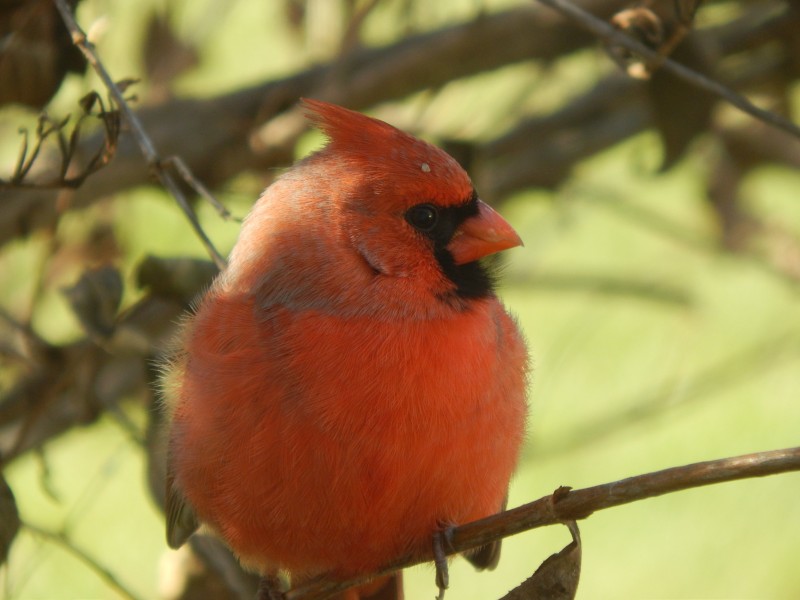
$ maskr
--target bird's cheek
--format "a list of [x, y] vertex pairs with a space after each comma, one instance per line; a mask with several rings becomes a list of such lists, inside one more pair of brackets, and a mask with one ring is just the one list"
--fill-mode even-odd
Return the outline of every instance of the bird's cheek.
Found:
[[363, 259], [376, 275], [378, 274], [395, 277], [404, 277], [408, 276], [408, 267], [406, 262], [393, 250], [391, 245], [372, 245], [365, 242], [356, 244], [356, 249]]

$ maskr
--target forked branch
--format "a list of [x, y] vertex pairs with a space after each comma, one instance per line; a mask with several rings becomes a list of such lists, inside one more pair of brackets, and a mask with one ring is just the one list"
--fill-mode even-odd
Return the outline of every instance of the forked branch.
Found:
[[786, 132], [800, 139], [800, 126], [776, 113], [761, 108], [755, 105], [742, 95], [698, 72], [670, 59], [633, 38], [567, 0], [537, 0], [572, 19], [607, 43], [621, 46], [635, 55], [639, 55], [652, 64], [657, 65], [698, 88], [719, 96], [740, 110], [770, 125]]
[[[101, 79], [130, 127], [132, 134], [140, 148], [148, 165], [156, 175], [161, 183], [175, 198], [211, 257], [220, 269], [225, 266], [225, 260], [205, 233], [180, 186], [179, 182], [165, 166], [166, 162], [158, 153], [151, 139], [140, 121], [125, 99], [123, 92], [115, 82], [98, 57], [93, 45], [78, 24], [66, 0], [53, 0], [61, 15], [74, 43], [80, 50]], [[186, 183], [197, 189], [197, 183], [191, 177]]]

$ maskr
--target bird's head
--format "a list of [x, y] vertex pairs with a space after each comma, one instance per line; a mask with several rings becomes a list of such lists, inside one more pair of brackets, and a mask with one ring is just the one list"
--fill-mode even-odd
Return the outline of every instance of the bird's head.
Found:
[[479, 198], [467, 174], [453, 158], [440, 149], [381, 121], [341, 107], [316, 100], [303, 100], [311, 118], [329, 138], [328, 144], [308, 161], [327, 182], [337, 209], [333, 214], [340, 230], [363, 260], [364, 266], [379, 274], [411, 280], [438, 295], [455, 295], [464, 298], [482, 297], [492, 294], [492, 279], [486, 267], [479, 262], [482, 257], [523, 244], [520, 237], [502, 217]]

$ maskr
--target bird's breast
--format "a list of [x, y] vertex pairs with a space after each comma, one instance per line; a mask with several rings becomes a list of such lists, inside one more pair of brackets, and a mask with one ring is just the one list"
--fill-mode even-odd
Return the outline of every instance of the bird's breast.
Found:
[[427, 548], [430, 536], [440, 522], [461, 523], [499, 511], [519, 452], [525, 420], [525, 349], [515, 326], [496, 299], [488, 299], [447, 319], [393, 322], [362, 318], [340, 318], [320, 312], [295, 313], [279, 306], [259, 313], [249, 327], [237, 327], [238, 335], [231, 335], [230, 328], [214, 327], [214, 334], [224, 339], [212, 340], [201, 313], [194, 334], [206, 336], [205, 353], [196, 353], [187, 364], [186, 400], [212, 416], [202, 432], [194, 419], [183, 443], [196, 446], [198, 459], [205, 462], [204, 476], [214, 481], [188, 494], [203, 518], [212, 521], [239, 553], [296, 570], [354, 572], [372, 569], [401, 554]]

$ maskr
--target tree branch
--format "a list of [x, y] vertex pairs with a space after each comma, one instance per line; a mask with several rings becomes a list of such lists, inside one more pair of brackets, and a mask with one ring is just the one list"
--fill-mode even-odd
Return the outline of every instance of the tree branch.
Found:
[[[593, 43], [593, 36], [576, 30], [568, 20], [540, 7], [523, 6], [508, 11], [482, 16], [474, 21], [407, 37], [390, 46], [359, 49], [326, 65], [316, 66], [288, 77], [208, 99], [180, 99], [158, 106], [125, 113], [126, 118], [133, 117], [149, 135], [151, 149], [144, 152], [136, 145], [140, 142], [122, 133], [114, 162], [75, 191], [70, 191], [70, 207], [81, 208], [113, 193], [136, 186], [151, 183], [149, 165], [158, 156], [152, 148], [158, 148], [162, 156], [180, 156], [194, 173], [203, 173], [204, 183], [212, 188], [241, 172], [252, 168], [265, 169], [288, 164], [293, 158], [294, 138], [286, 139], [254, 153], [249, 137], [256, 128], [295, 106], [300, 96], [312, 96], [333, 99], [357, 110], [385, 101], [401, 98], [424, 89], [440, 87], [450, 81], [529, 59], [551, 60]], [[32, 230], [52, 224], [56, 217], [56, 199], [59, 193], [51, 190], [6, 192], [0, 214], [0, 245]], [[624, 0], [583, 0], [583, 5], [594, 14], [609, 16], [626, 4]], [[88, 153], [97, 147], [98, 140], [88, 136], [81, 148]]]
[[162, 185], [173, 195], [214, 262], [222, 269], [225, 265], [225, 260], [205, 233], [187, 199], [175, 178], [164, 168], [163, 161], [141, 122], [128, 104], [119, 86], [115, 83], [95, 52], [94, 47], [76, 21], [66, 0], [53, 0], [72, 38], [74, 44], [78, 47], [105, 85], [131, 129], [133, 136], [145, 158], [148, 166], [157, 176]]
[[[578, 490], [562, 486], [554, 492], [535, 501], [487, 518], [457, 527], [453, 530], [451, 554], [463, 552], [509, 536], [540, 527], [585, 518], [597, 511], [645, 499], [692, 488], [749, 478], [800, 470], [800, 446], [696, 463], [667, 469]], [[286, 594], [286, 600], [321, 600], [337, 592], [359, 584], [373, 577], [433, 560], [432, 553], [425, 556], [397, 561], [378, 573], [341, 582], [318, 581], [296, 588]]]
[[585, 10], [566, 0], [537, 0], [548, 6], [573, 19], [583, 27], [607, 42], [613, 42], [636, 54], [640, 55], [680, 78], [703, 90], [713, 93], [747, 114], [791, 134], [800, 139], [800, 126], [776, 113], [760, 108], [733, 90], [713, 80], [666, 57], [614, 28]]
[[[336, 100], [357, 109], [426, 89], [439, 87], [449, 81], [524, 60], [550, 61], [593, 43], [595, 38], [576, 29], [572, 22], [543, 7], [524, 6], [424, 34], [412, 35], [387, 47], [354, 49], [344, 60], [310, 68], [288, 77], [208, 99], [180, 99], [134, 112], [163, 156], [180, 156], [194, 173], [202, 173], [204, 183], [212, 188], [243, 171], [254, 169], [264, 172], [292, 161], [294, 137], [269, 142], [268, 147], [256, 148], [249, 141], [255, 128], [294, 106], [299, 95], [335, 96]], [[475, 147], [477, 156], [475, 179], [485, 195], [498, 198], [528, 186], [554, 187], [566, 177], [575, 163], [593, 152], [613, 145], [653, 125], [639, 84], [615, 83], [602, 92], [603, 111], [592, 110], [591, 98], [573, 100], [579, 111], [560, 111], [531, 121], [493, 142]], [[132, 138], [123, 134], [114, 161], [74, 191], [30, 190], [5, 192], [0, 217], [0, 244], [55, 222], [59, 194], [68, 194], [70, 208], [82, 208], [106, 196], [131, 187], [151, 183], [148, 167]], [[800, 20], [800, 13], [777, 2], [753, 7], [737, 21], [696, 32], [712, 47], [718, 47], [724, 55], [751, 50], [769, 40], [790, 39]], [[627, 4], [624, 0], [584, 0], [581, 5], [597, 17], [606, 18]], [[755, 76], [776, 78], [788, 85], [787, 59], [756, 68]], [[736, 74], [722, 78], [739, 88], [753, 82], [752, 76], [742, 80]], [[92, 153], [100, 140], [88, 136], [78, 153]], [[565, 129], [570, 135], [559, 134], [554, 128]], [[506, 142], [515, 138], [515, 151]], [[540, 126], [550, 133], [542, 139]]]

